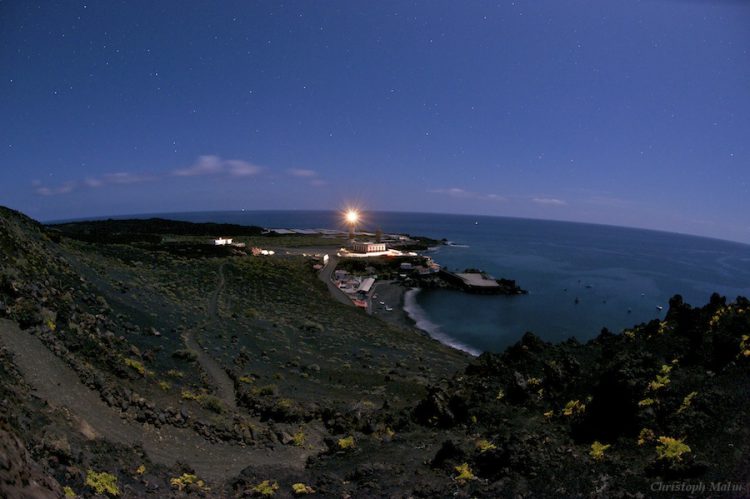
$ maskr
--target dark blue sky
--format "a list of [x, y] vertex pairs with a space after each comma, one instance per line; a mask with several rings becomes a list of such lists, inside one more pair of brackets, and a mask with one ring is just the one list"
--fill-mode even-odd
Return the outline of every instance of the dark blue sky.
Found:
[[45, 2], [4, 0], [0, 8], [0, 202], [40, 219], [134, 213], [228, 209], [335, 209], [354, 201], [369, 209], [488, 214], [581, 221], [664, 229], [750, 242], [750, 2], [723, 0], [566, 1], [552, 0], [484, 2], [444, 1], [211, 2], [207, 1]]

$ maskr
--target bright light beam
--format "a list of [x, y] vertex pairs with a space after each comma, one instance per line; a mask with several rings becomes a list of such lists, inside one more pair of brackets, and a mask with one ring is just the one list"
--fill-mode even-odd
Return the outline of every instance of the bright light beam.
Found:
[[359, 213], [355, 210], [351, 210], [351, 209], [346, 212], [345, 217], [346, 222], [350, 224], [355, 224], [359, 219]]

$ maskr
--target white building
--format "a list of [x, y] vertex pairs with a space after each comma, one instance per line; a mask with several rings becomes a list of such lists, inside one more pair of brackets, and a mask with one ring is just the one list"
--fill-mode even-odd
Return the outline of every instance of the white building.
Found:
[[219, 238], [213, 241], [216, 246], [232, 245], [233, 241], [233, 239], [229, 238]]
[[352, 247], [353, 251], [361, 253], [365, 253], [386, 252], [386, 243], [362, 242], [352, 242]]
[[370, 277], [363, 279], [360, 283], [358, 288], [357, 289], [358, 292], [367, 293], [371, 290], [372, 287], [375, 282], [375, 278]]

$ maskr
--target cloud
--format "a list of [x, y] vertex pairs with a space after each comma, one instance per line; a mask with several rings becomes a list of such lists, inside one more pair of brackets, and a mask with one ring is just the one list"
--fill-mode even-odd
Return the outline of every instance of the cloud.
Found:
[[98, 181], [100, 185], [105, 184], [131, 184], [138, 183], [150, 180], [152, 177], [125, 172], [119, 172], [117, 173], [105, 174], [99, 179], [93, 179], [95, 183]]
[[310, 169], [293, 168], [286, 170], [287, 174], [302, 179], [307, 179], [310, 186], [317, 187], [321, 187], [329, 184], [328, 182], [320, 178], [318, 172], [314, 170]]
[[544, 198], [536, 197], [531, 199], [532, 202], [542, 205], [551, 206], [564, 206], [568, 204], [566, 201], [560, 199], [554, 198]]
[[507, 201], [506, 197], [496, 194], [486, 194], [469, 191], [461, 188], [453, 187], [454, 188], [434, 189], [427, 191], [436, 194], [446, 195], [450, 197], [464, 199], [472, 199], [490, 201]]
[[225, 163], [230, 175], [238, 177], [257, 175], [262, 171], [262, 168], [245, 161], [239, 160], [226, 160]]
[[302, 169], [295, 168], [291, 169], [286, 170], [290, 175], [298, 177], [307, 177], [305, 178], [317, 177], [317, 172], [313, 170], [307, 169]]
[[433, 189], [428, 191], [428, 192], [448, 195], [454, 197], [465, 197], [469, 193], [463, 189], [459, 188], [449, 188], [445, 189]]
[[174, 176], [195, 176], [210, 175], [220, 173], [224, 170], [224, 165], [220, 157], [212, 155], [205, 155], [199, 157], [197, 162], [188, 168], [181, 169], [177, 169], [172, 172]]
[[153, 177], [125, 172], [119, 172], [115, 173], [110, 173], [97, 177], [88, 177], [81, 181], [69, 181], [57, 186], [47, 186], [38, 181], [31, 182], [35, 192], [39, 195], [48, 196], [70, 193], [83, 187], [92, 188], [98, 188], [107, 185], [115, 184], [116, 185], [133, 184], [151, 180]]
[[212, 155], [202, 155], [189, 167], [176, 169], [166, 173], [150, 174], [145, 174], [126, 172], [109, 173], [98, 176], [89, 176], [80, 181], [69, 181], [57, 186], [48, 186], [37, 180], [31, 183], [35, 192], [42, 196], [49, 196], [69, 193], [80, 188], [87, 188], [94, 189], [109, 185], [129, 185], [143, 182], [163, 180], [172, 177], [192, 177], [212, 175], [216, 176], [223, 175], [233, 177], [248, 177], [261, 173], [263, 168], [246, 161], [234, 159], [230, 160], [224, 160], [218, 156]]
[[256, 175], [262, 171], [261, 167], [252, 164], [246, 161], [236, 159], [224, 160], [221, 157], [213, 155], [203, 155], [192, 165], [186, 168], [177, 169], [172, 171], [172, 175], [176, 176], [187, 177], [226, 174], [236, 177], [243, 177]]
[[58, 186], [54, 187], [43, 186], [40, 182], [36, 181], [33, 184], [35, 188], [35, 192], [40, 195], [45, 196], [49, 196], [63, 194], [67, 194], [73, 191], [77, 186], [76, 182], [70, 181], [64, 183]]

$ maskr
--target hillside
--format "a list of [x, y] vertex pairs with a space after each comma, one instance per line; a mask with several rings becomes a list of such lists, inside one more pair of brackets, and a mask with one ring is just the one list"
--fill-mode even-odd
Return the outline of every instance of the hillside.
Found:
[[[88, 498], [100, 493], [125, 497], [241, 496], [398, 497], [446, 497], [650, 496], [653, 483], [750, 482], [750, 303], [742, 297], [730, 302], [716, 294], [706, 306], [694, 308], [673, 297], [666, 320], [637, 325], [619, 335], [606, 331], [588, 343], [547, 344], [530, 333], [503, 354], [485, 354], [474, 360], [411, 329], [389, 324], [332, 300], [306, 256], [254, 258], [232, 251], [205, 251], [196, 240], [209, 235], [260, 237], [255, 228], [220, 227], [149, 220], [44, 227], [21, 214], [0, 207], [0, 454], [10, 465], [0, 465], [0, 496], [20, 497], [25, 486], [55, 498], [64, 490]], [[723, 496], [743, 497], [744, 488]]]

